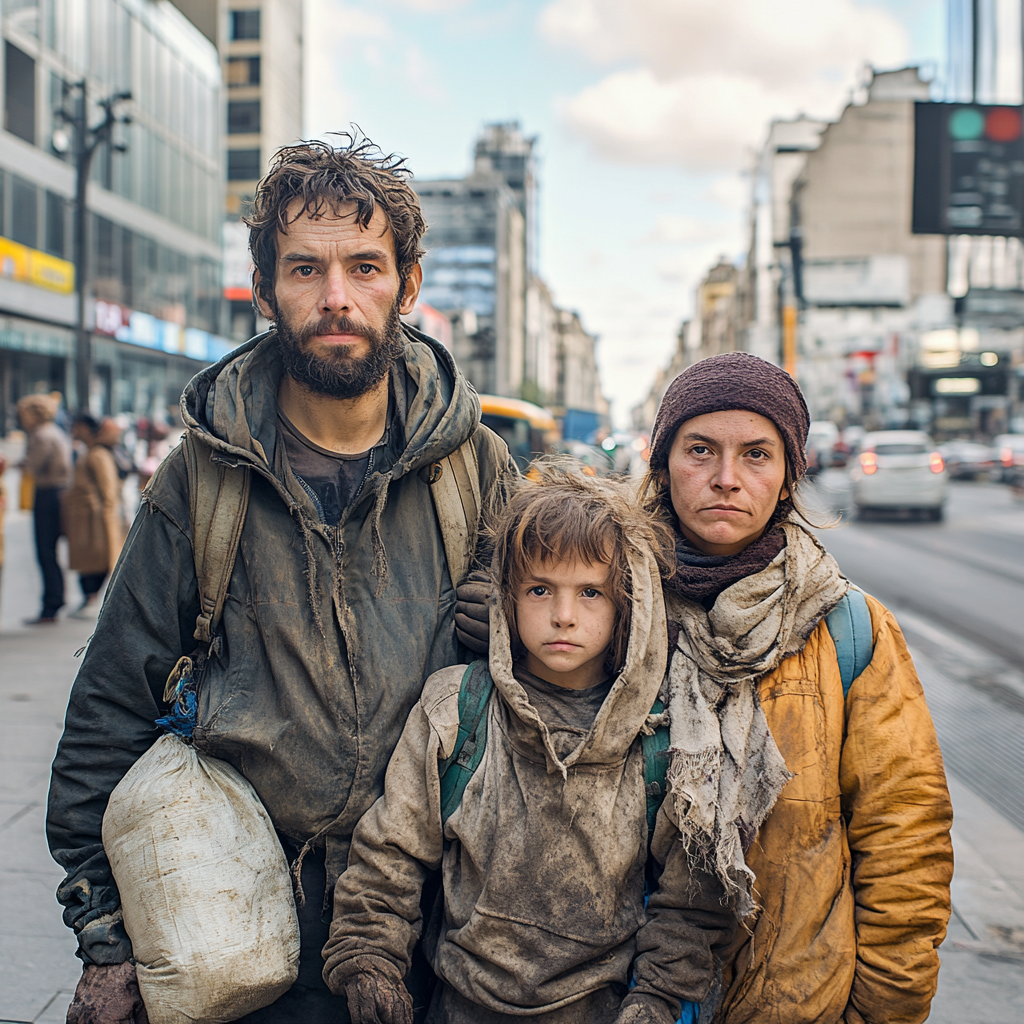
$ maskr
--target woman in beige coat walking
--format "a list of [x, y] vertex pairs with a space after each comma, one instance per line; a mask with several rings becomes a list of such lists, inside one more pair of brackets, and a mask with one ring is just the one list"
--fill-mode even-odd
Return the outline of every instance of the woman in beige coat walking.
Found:
[[72, 485], [64, 495], [63, 508], [64, 530], [68, 540], [70, 568], [78, 572], [84, 601], [71, 617], [86, 618], [94, 614], [99, 592], [118, 558], [126, 536], [121, 481], [111, 448], [120, 439], [120, 430], [112, 420], [97, 421], [87, 414], [81, 414], [74, 420], [74, 435], [87, 446], [76, 460]]

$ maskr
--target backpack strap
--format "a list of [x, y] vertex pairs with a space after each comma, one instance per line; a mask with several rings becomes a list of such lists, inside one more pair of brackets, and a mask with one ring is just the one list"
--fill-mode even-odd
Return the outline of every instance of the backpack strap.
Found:
[[[649, 841], [653, 834], [658, 811], [662, 804], [667, 790], [670, 739], [668, 725], [661, 725], [651, 735], [641, 734], [646, 800], [646, 809]], [[661, 715], [665, 709], [661, 699], [656, 699], [651, 710], [651, 715]]]
[[467, 440], [459, 448], [433, 466], [430, 487], [441, 532], [452, 585], [457, 586], [468, 573], [476, 547], [481, 507], [481, 497], [478, 460], [471, 440]]
[[195, 440], [191, 433], [186, 433], [183, 445], [186, 461], [195, 566], [200, 600], [200, 612], [196, 620], [195, 639], [208, 647], [221, 616], [247, 510], [250, 487], [250, 470], [245, 467], [230, 467], [212, 462], [212, 450]]
[[459, 806], [468, 783], [481, 763], [487, 742], [487, 710], [494, 685], [485, 660], [480, 660], [468, 665], [461, 681], [458, 700], [459, 722], [457, 737], [452, 753], [439, 764], [441, 795], [441, 816], [443, 825]]
[[864, 593], [852, 586], [847, 593], [826, 617], [826, 625], [835, 644], [845, 700], [855, 679], [867, 668], [873, 658], [873, 635], [870, 613]]

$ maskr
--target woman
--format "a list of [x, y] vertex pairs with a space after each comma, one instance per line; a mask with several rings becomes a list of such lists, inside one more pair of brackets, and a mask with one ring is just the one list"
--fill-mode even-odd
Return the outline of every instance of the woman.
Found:
[[665, 585], [671, 637], [675, 636], [667, 684], [672, 752], [666, 810], [682, 831], [692, 861], [713, 864], [744, 927], [726, 950], [715, 950], [723, 970], [715, 1022], [843, 1023], [924, 1021], [937, 986], [938, 956], [950, 911], [951, 811], [939, 749], [923, 693], [898, 624], [879, 602], [868, 596], [873, 654], [845, 697], [836, 648], [825, 619], [850, 588], [834, 560], [803, 525], [798, 485], [806, 469], [807, 408], [797, 385], [783, 370], [747, 353], [728, 353], [696, 363], [671, 383], [657, 414], [645, 487], [647, 499], [670, 520], [677, 534], [677, 574]]
[[109, 572], [117, 561], [126, 535], [121, 481], [111, 448], [120, 441], [120, 430], [112, 420], [97, 421], [86, 413], [75, 419], [73, 430], [75, 438], [85, 444], [85, 450], [76, 460], [72, 485], [64, 495], [63, 507], [64, 529], [68, 539], [70, 567], [78, 572], [84, 601], [71, 617], [78, 618], [94, 618], [98, 602], [98, 595]]

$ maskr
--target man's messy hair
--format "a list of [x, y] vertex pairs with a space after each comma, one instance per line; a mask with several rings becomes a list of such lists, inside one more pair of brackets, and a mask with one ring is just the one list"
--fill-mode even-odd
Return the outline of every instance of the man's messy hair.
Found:
[[[269, 172], [257, 185], [251, 214], [243, 220], [250, 229], [249, 250], [259, 275], [258, 293], [266, 302], [273, 304], [277, 254], [277, 231], [287, 233], [289, 225], [303, 215], [318, 216], [327, 211], [337, 215], [343, 206], [355, 205], [358, 226], [366, 230], [378, 207], [383, 212], [393, 236], [402, 294], [408, 274], [425, 253], [420, 243], [426, 228], [418, 197], [406, 180], [412, 176], [405, 159], [394, 154], [386, 155], [355, 127], [351, 132], [332, 133], [343, 142], [337, 147], [318, 139], [280, 148], [274, 155]], [[301, 207], [289, 216], [288, 207], [296, 198], [302, 201]]]
[[671, 532], [658, 518], [642, 508], [630, 483], [589, 475], [578, 461], [564, 457], [539, 460], [532, 465], [529, 475], [518, 484], [503, 509], [494, 514], [487, 530], [493, 550], [493, 570], [502, 606], [511, 630], [514, 656], [521, 657], [523, 649], [517, 633], [515, 599], [535, 562], [603, 562], [611, 567], [606, 590], [616, 609], [616, 625], [604, 666], [610, 674], [619, 671], [626, 660], [630, 631], [633, 592], [628, 550], [651, 550], [663, 575], [671, 573]]

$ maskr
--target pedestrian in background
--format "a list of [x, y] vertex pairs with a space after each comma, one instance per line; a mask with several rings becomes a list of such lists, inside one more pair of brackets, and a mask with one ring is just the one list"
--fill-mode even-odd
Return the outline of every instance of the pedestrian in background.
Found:
[[[678, 634], [667, 678], [673, 754], [666, 805], [685, 838], [694, 863], [712, 863], [743, 925], [721, 960], [722, 990], [715, 1021], [725, 1024], [764, 1020], [801, 1024], [925, 1021], [937, 986], [938, 954], [950, 914], [951, 810], [940, 752], [920, 682], [896, 620], [877, 600], [851, 591], [838, 566], [805, 526], [797, 485], [805, 471], [808, 410], [796, 382], [779, 367], [739, 351], [700, 361], [676, 378], [664, 396], [655, 423], [645, 494], [676, 530], [677, 571], [665, 586], [670, 635]], [[827, 615], [843, 601], [848, 609], [860, 608], [867, 667], [844, 678]]]
[[34, 394], [22, 398], [16, 406], [21, 425], [28, 433], [26, 452], [22, 467], [34, 479], [33, 519], [37, 558], [43, 579], [42, 607], [38, 617], [26, 621], [31, 625], [56, 623], [58, 612], [64, 603], [64, 577], [57, 558], [57, 545], [61, 532], [61, 496], [69, 484], [72, 470], [70, 438], [54, 423], [59, 411], [59, 400], [53, 395]]
[[78, 572], [83, 602], [70, 617], [87, 619], [95, 614], [99, 591], [120, 554], [126, 534], [121, 477], [111, 448], [120, 441], [121, 429], [109, 417], [100, 422], [84, 412], [75, 418], [72, 434], [84, 447], [75, 460], [73, 481], [63, 498], [63, 528], [68, 540], [70, 569]]

